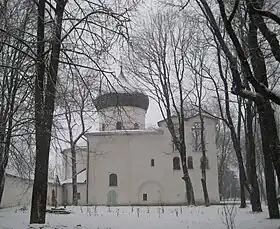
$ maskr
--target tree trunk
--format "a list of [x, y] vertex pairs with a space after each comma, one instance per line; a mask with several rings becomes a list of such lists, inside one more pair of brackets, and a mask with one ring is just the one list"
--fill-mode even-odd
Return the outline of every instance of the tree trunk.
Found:
[[240, 208], [245, 208], [247, 207], [246, 202], [245, 187], [244, 181], [244, 177], [241, 175], [239, 176], [240, 182], [240, 200], [241, 198]]
[[206, 207], [210, 206], [210, 203], [208, 193], [206, 181], [206, 171], [204, 174], [202, 171], [202, 175], [201, 182], [203, 191], [205, 204]]
[[187, 170], [185, 169], [187, 168], [186, 165], [183, 165], [182, 167], [184, 176], [181, 178], [184, 180], [186, 189], [187, 205], [196, 205], [195, 200], [193, 188], [191, 180]]
[[35, 80], [35, 127], [36, 149], [36, 153], [35, 174], [33, 187], [32, 200], [31, 212], [30, 217], [30, 223], [45, 223], [45, 214], [47, 194], [48, 165], [49, 155], [48, 145], [49, 139], [47, 138], [45, 124], [44, 115], [44, 103], [43, 94], [45, 71], [44, 48], [44, 38], [45, 28], [44, 24], [45, 14], [45, 1], [40, 0], [38, 4], [37, 41], [37, 74]]
[[247, 169], [247, 174], [248, 180], [251, 185], [250, 201], [251, 203], [253, 213], [254, 212], [262, 212], [260, 197], [259, 185], [258, 184], [256, 169], [256, 163], [255, 146], [255, 142], [253, 132], [253, 122], [252, 105], [252, 101], [247, 101], [246, 106], [246, 117], [245, 121], [246, 121], [245, 125], [246, 137], [246, 143], [247, 163], [246, 161]]
[[[223, 178], [224, 180], [224, 174], [221, 174], [220, 173], [218, 182], [219, 190], [220, 201], [222, 201], [222, 199], [224, 195], [224, 183]], [[222, 173], [223, 173], [221, 170], [219, 171]]]
[[269, 214], [269, 217], [272, 219], [279, 219], [280, 217], [279, 213], [279, 209], [277, 201], [276, 189], [275, 182], [275, 177], [274, 173], [273, 166], [271, 159], [269, 156], [265, 156], [265, 174], [266, 192], [267, 202]]
[[[258, 167], [257, 165], [258, 171], [257, 176], [258, 180], [260, 193], [261, 201], [265, 201], [266, 205], [267, 204], [267, 200], [265, 190], [264, 188], [265, 186], [263, 178], [263, 173], [264, 175], [263, 169], [265, 165], [264, 164], [263, 154], [259, 155], [258, 154], [258, 159], [257, 161]], [[256, 137], [256, 141], [257, 141], [259, 145], [258, 147], [261, 149], [261, 143], [262, 141], [260, 136], [259, 131], [256, 130], [255, 133]], [[259, 154], [260, 152], [257, 153]]]
[[[268, 137], [267, 141], [265, 141], [268, 145], [269, 150], [268, 151], [272, 161], [278, 180], [278, 184], [280, 181], [280, 144], [277, 131], [277, 126], [274, 114], [274, 111], [268, 98], [263, 98], [256, 101], [259, 113], [261, 111], [262, 120], [259, 125], [268, 125], [266, 126], [261, 126], [261, 131], [265, 132], [270, 135], [265, 136], [261, 133], [263, 142], [264, 141], [263, 137]], [[250, 21], [249, 26], [249, 31], [248, 42], [252, 65], [255, 77], [259, 80], [259, 82], [268, 87], [268, 81], [266, 65], [265, 59], [262, 50], [259, 45], [257, 37], [258, 28], [260, 28], [262, 22], [258, 21], [259, 16], [255, 15], [249, 10]], [[262, 8], [265, 2], [261, 1], [254, 1], [252, 2], [248, 1], [247, 3], [248, 9], [251, 9], [251, 7]]]
[[261, 199], [263, 202], [264, 200], [267, 205], [267, 199], [266, 194], [264, 188], [264, 183], [262, 175], [263, 177], [262, 173], [260, 176], [259, 182], [261, 197]]
[[[246, 203], [245, 188], [247, 189], [249, 193], [251, 192], [249, 188], [249, 187], [245, 171], [243, 159], [241, 149], [239, 138], [237, 136], [232, 119], [230, 114], [229, 105], [227, 101], [226, 106], [226, 112], [229, 125], [229, 130], [230, 128], [232, 142], [235, 150], [238, 163], [239, 171], [240, 193], [241, 203], [240, 208], [244, 208], [246, 207]], [[226, 99], [228, 99], [228, 95], [227, 94]], [[227, 89], [227, 86], [224, 87]]]
[[[176, 146], [180, 153], [181, 163], [182, 165], [183, 175], [182, 179], [184, 180], [186, 189], [187, 205], [195, 205], [195, 198], [192, 184], [191, 179], [189, 175], [188, 169], [186, 163], [186, 147], [184, 141], [182, 142], [181, 140], [181, 143], [178, 148], [177, 146]], [[180, 137], [184, 139], [184, 134], [180, 134], [182, 135]]]
[[4, 148], [5, 142], [4, 144], [5, 139], [4, 134], [5, 136], [5, 124], [1, 114], [0, 115], [0, 204], [2, 200], [3, 191], [4, 189], [5, 179], [5, 171], [7, 163], [3, 160], [5, 160], [5, 146]]
[[[5, 173], [8, 162], [9, 153], [10, 147], [9, 148], [11, 136], [11, 131], [8, 131], [8, 135], [6, 139], [5, 140], [5, 146], [1, 145], [0, 150], [0, 151], [2, 155], [0, 157], [0, 202], [1, 204], [5, 183]], [[4, 140], [4, 137], [3, 138]]]
[[242, 162], [242, 163], [238, 161], [239, 167], [240, 188], [240, 195], [241, 201], [240, 208], [245, 208], [247, 207], [246, 200], [246, 192], [245, 190], [246, 186], [244, 185], [247, 185], [247, 189], [249, 193], [250, 192], [249, 188], [248, 181], [245, 170], [243, 162], [243, 159], [241, 147], [241, 133], [242, 115], [242, 98], [238, 96], [237, 95], [238, 105], [238, 110], [237, 129], [237, 141], [239, 145], [239, 152], [241, 156]]
[[210, 204], [208, 192], [207, 188], [206, 177], [206, 150], [204, 138], [204, 121], [201, 112], [201, 106], [200, 104], [199, 112], [201, 124], [201, 139], [202, 157], [202, 161], [201, 172], [202, 174], [201, 181], [204, 197], [206, 207], [207, 206], [211, 205]]
[[252, 193], [250, 195], [250, 200], [252, 207], [252, 211], [255, 212], [262, 212], [261, 202], [260, 197], [260, 192], [258, 183], [256, 175], [254, 179], [252, 179], [252, 186], [251, 184], [252, 189]]
[[182, 179], [184, 180], [186, 189], [187, 205], [195, 205], [195, 198], [192, 184], [191, 179], [189, 175], [188, 169], [186, 163], [186, 147], [184, 141], [182, 144], [182, 141], [178, 148], [180, 153], [181, 159], [182, 168], [183, 172], [183, 176]]
[[229, 94], [228, 90], [229, 91], [227, 79], [223, 72], [221, 59], [220, 48], [221, 47], [217, 47], [218, 55], [218, 59], [219, 73], [222, 79], [224, 85], [225, 107], [227, 123], [226, 122], [227, 125], [230, 130], [231, 138], [236, 155], [238, 163], [239, 173], [240, 191], [241, 203], [240, 207], [242, 208], [246, 207], [245, 191], [244, 189], [245, 187], [250, 194], [250, 191], [245, 171], [240, 142], [240, 126], [241, 118], [240, 120], [241, 114], [240, 103], [240, 99], [238, 99], [239, 103], [239, 107], [238, 112], [239, 110], [238, 125], [238, 135], [232, 119], [229, 101], [230, 101]]
[[72, 188], [73, 192], [72, 201], [74, 206], [77, 206], [78, 204], [77, 186], [77, 177], [76, 160], [76, 155], [75, 146], [73, 146], [72, 148], [71, 146], [72, 162]]
[[[172, 119], [171, 110], [169, 104], [167, 105], [166, 107], [167, 115], [167, 119], [166, 123], [172, 137], [172, 139], [176, 147], [180, 154], [180, 156], [182, 167], [183, 176], [182, 179], [184, 180], [186, 189], [187, 205], [195, 205], [195, 198], [192, 183], [189, 174], [187, 166], [186, 150], [185, 137], [184, 121], [183, 102], [182, 95], [180, 95], [180, 100], [181, 102], [180, 107], [181, 111], [179, 121], [179, 138], [177, 137]], [[166, 98], [169, 98], [169, 96], [166, 96]], [[168, 101], [166, 102], [169, 103]]]
[[265, 130], [265, 132], [269, 135], [265, 136], [268, 137], [268, 140], [270, 156], [272, 160], [277, 177], [278, 184], [280, 184], [280, 144], [278, 134], [277, 127], [275, 119], [273, 107], [272, 109], [271, 104], [268, 100], [265, 105], [265, 117], [264, 124], [266, 125]]
[[0, 203], [1, 203], [4, 191], [5, 183], [5, 174], [0, 174], [0, 183], [1, 181], [0, 186]]
[[45, 43], [45, 0], [39, 0], [38, 6], [37, 29], [37, 61], [36, 65], [37, 69], [34, 86], [35, 88], [35, 127], [36, 149], [36, 155], [35, 174], [33, 187], [32, 200], [30, 219], [30, 224], [36, 223], [43, 224], [45, 223], [45, 213], [47, 196], [48, 178], [48, 172], [49, 154], [53, 119], [54, 107], [56, 92], [56, 88], [58, 68], [61, 45], [61, 39], [62, 23], [64, 8], [67, 1], [61, 0], [56, 1], [54, 29], [54, 34], [52, 34], [51, 53], [48, 69], [46, 71], [45, 60]]
[[[279, 181], [280, 176], [280, 172], [279, 141], [274, 114], [271, 104], [269, 100], [263, 97], [261, 97], [255, 101], [257, 108], [259, 116], [259, 121], [261, 133], [262, 141], [262, 148], [264, 157], [265, 167], [266, 192], [268, 204], [270, 218], [280, 218], [275, 187], [275, 177], [273, 168], [273, 164], [276, 171]], [[258, 42], [257, 35], [257, 27], [256, 22], [253, 15], [249, 14], [250, 18], [249, 29], [248, 41], [251, 60], [252, 65], [255, 77], [263, 84], [268, 87], [268, 83], [266, 67], [264, 56]]]
[[2, 141], [3, 143], [3, 139], [4, 138], [0, 137], [0, 204], [2, 200], [2, 198], [4, 187], [5, 181], [4, 183], [5, 171], [3, 158], [4, 156], [4, 149], [3, 145]]
[[259, 120], [261, 131], [262, 143], [262, 147], [264, 156], [265, 168], [264, 167], [265, 173], [266, 193], [270, 218], [280, 218], [279, 209], [277, 201], [276, 186], [274, 171], [273, 166], [273, 158], [272, 154], [275, 146], [274, 144], [276, 136], [278, 139], [277, 132], [278, 131], [274, 132], [275, 126], [275, 120], [272, 108], [270, 103], [267, 99], [266, 102], [257, 105], [259, 116]]
[[47, 143], [51, 138], [46, 138], [46, 134], [41, 130], [37, 130], [38, 126], [36, 129], [36, 158], [34, 183], [33, 185], [32, 202], [30, 220], [30, 224], [34, 223], [45, 224], [45, 213], [47, 196], [48, 176], [49, 147]]
[[[255, 143], [253, 131], [253, 119], [252, 104], [252, 100], [247, 100], [245, 106], [245, 120], [244, 127], [245, 125], [245, 130], [246, 160], [246, 165], [247, 175], [248, 181], [251, 186], [251, 192], [249, 193], [250, 197], [250, 201], [252, 208], [252, 212], [261, 212], [262, 210], [261, 205], [259, 188], [257, 179], [256, 166]], [[246, 49], [247, 46], [245, 42], [246, 39], [245, 36], [246, 31], [243, 29], [246, 25], [246, 20], [243, 14], [238, 9], [238, 16], [240, 19], [239, 27], [240, 25], [240, 35], [243, 49]], [[243, 65], [241, 65], [241, 70], [245, 79], [243, 81], [245, 86], [248, 91], [251, 91], [251, 89], [247, 79], [248, 77], [245, 70]]]

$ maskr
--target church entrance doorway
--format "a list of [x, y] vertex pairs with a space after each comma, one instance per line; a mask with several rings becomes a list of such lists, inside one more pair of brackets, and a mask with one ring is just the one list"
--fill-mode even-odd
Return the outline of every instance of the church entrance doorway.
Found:
[[117, 204], [117, 194], [115, 190], [110, 190], [107, 194], [107, 205], [112, 206], [118, 205]]

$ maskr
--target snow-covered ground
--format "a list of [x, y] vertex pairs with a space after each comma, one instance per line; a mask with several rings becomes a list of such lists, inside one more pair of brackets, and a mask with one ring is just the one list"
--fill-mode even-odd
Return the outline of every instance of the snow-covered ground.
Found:
[[215, 206], [205, 207], [201, 206], [195, 207], [183, 207], [171, 206], [162, 208], [156, 207], [100, 207], [66, 207], [74, 213], [67, 215], [56, 215], [47, 213], [46, 226], [42, 227], [29, 226], [29, 210], [24, 212], [16, 208], [8, 208], [0, 210], [0, 229], [14, 229], [35, 228], [58, 229], [62, 228], [69, 229], [156, 229], [234, 229], [280, 229], [280, 220], [272, 220], [268, 219], [268, 214], [267, 209], [264, 205], [264, 212], [256, 214], [251, 213], [249, 207], [245, 209], [239, 209], [237, 204], [233, 210], [231, 206], [228, 206], [228, 212], [232, 211], [232, 215], [235, 215], [234, 219], [235, 227], [227, 227], [225, 223], [226, 219], [224, 206]]

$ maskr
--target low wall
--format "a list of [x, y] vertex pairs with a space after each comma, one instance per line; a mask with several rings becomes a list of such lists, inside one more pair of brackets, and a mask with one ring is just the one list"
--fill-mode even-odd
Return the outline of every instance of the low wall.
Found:
[[[0, 206], [1, 207], [11, 207], [23, 205], [30, 205], [31, 203], [32, 198], [33, 182], [32, 180], [26, 179], [11, 175], [7, 174], [5, 177], [5, 183], [2, 200]], [[55, 184], [50, 183], [48, 184], [47, 205], [51, 205], [52, 203], [52, 190], [57, 191], [57, 200], [59, 205], [63, 204], [62, 203], [62, 186], [58, 185], [57, 187]]]

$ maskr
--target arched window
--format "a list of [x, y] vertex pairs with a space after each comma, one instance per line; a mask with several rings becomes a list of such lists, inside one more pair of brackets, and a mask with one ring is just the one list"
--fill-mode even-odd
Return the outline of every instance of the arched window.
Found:
[[179, 157], [174, 157], [173, 160], [173, 170], [180, 170], [180, 161]]
[[154, 167], [155, 165], [155, 160], [153, 159], [151, 159], [151, 167]]
[[138, 123], [134, 123], [134, 129], [139, 129], [139, 124]]
[[116, 130], [121, 130], [122, 128], [122, 122], [117, 122], [116, 125]]
[[192, 156], [188, 156], [187, 161], [187, 165], [188, 169], [193, 169], [193, 160]]
[[200, 160], [200, 167], [201, 169], [206, 168], [204, 169], [209, 169], [209, 161], [207, 157], [205, 157], [205, 160], [203, 164], [203, 155]]
[[174, 151], [178, 151], [174, 142], [172, 142], [172, 150]]
[[117, 175], [115, 174], [110, 174], [109, 179], [109, 186], [117, 186]]
[[[202, 126], [201, 122], [195, 122], [193, 125], [192, 129], [193, 145], [193, 151], [202, 151], [201, 130]], [[205, 138], [205, 131], [203, 128], [203, 134], [204, 132], [203, 137], [204, 146], [206, 149]]]

